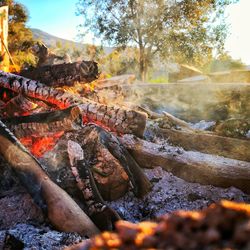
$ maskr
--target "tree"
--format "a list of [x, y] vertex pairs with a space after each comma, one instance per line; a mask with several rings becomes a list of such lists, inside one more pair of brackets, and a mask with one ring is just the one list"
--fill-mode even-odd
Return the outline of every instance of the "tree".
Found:
[[85, 16], [83, 25], [85, 32], [92, 31], [98, 37], [116, 46], [136, 46], [139, 50], [139, 69], [141, 78], [145, 80], [148, 69], [151, 65], [153, 56], [157, 53], [163, 57], [173, 61], [191, 63], [197, 65], [212, 55], [212, 50], [222, 51], [226, 34], [226, 25], [223, 17], [225, 6], [233, 2], [229, 0], [205, 0], [201, 1], [193, 0], [79, 0], [77, 7], [77, 14]]
[[205, 65], [204, 66], [203, 70], [208, 73], [219, 71], [237, 70], [242, 69], [246, 66], [241, 60], [237, 59], [233, 59], [227, 52], [223, 53], [209, 62], [209, 64]]
[[33, 39], [32, 31], [26, 27], [26, 23], [28, 19], [28, 15], [27, 11], [23, 5], [12, 0], [0, 0], [0, 6], [9, 5], [9, 20], [8, 43], [8, 48], [13, 58], [15, 63], [20, 67], [24, 67], [28, 65], [36, 65], [36, 58], [33, 53], [32, 48], [35, 42]]

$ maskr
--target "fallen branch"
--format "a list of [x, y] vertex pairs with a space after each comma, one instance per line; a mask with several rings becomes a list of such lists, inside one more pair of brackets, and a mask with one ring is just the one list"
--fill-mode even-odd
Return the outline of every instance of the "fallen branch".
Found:
[[181, 148], [163, 145], [159, 145], [136, 138], [130, 135], [125, 135], [119, 139], [124, 144], [140, 166], [151, 168], [157, 166], [161, 166], [166, 170], [183, 179], [191, 182], [195, 182], [217, 186], [226, 187], [234, 186], [242, 190], [247, 193], [250, 193], [250, 163], [212, 155], [197, 152], [185, 151]]

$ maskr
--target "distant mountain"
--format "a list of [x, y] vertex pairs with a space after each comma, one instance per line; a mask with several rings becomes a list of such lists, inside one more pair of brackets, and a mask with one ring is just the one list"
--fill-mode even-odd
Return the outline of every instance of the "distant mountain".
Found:
[[87, 45], [78, 42], [74, 42], [74, 41], [61, 38], [55, 36], [43, 31], [39, 29], [31, 28], [32, 33], [34, 38], [42, 41], [46, 46], [51, 47], [55, 47], [57, 42], [59, 42], [63, 45], [62, 46], [68, 45], [66, 46], [74, 46], [78, 48], [83, 48]]
[[[48, 47], [56, 47], [56, 43], [59, 42], [63, 45], [61, 46], [74, 47], [80, 49], [84, 49], [86, 46], [87, 45], [82, 43], [71, 41], [73, 40], [69, 40], [57, 37], [41, 30], [40, 29], [32, 28], [31, 29], [34, 38], [40, 40]], [[114, 48], [110, 47], [104, 47], [104, 51], [108, 54], [112, 52]]]

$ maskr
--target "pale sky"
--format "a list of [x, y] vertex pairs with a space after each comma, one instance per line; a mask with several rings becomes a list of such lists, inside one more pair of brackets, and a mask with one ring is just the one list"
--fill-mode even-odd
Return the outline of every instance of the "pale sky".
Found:
[[[77, 31], [77, 27], [82, 21], [82, 17], [77, 17], [75, 14], [77, 0], [18, 0], [18, 2], [23, 3], [28, 9], [30, 17], [28, 24], [29, 27], [41, 29], [41, 30], [59, 37], [71, 40], [76, 40]], [[228, 21], [230, 25], [229, 35], [226, 41], [226, 49], [234, 59], [241, 59], [245, 64], [250, 64], [250, 33], [249, 29], [250, 21], [250, 0], [240, 0], [239, 2], [228, 7], [226, 13], [228, 16]], [[87, 43], [93, 43], [93, 37], [91, 34], [82, 42]]]
[[247, 64], [250, 64], [250, 27], [249, 29], [250, 21], [250, 0], [240, 0], [239, 3], [229, 6], [227, 10], [228, 17], [228, 21], [230, 24], [230, 34], [227, 39], [226, 42], [226, 50], [230, 52], [231, 56], [236, 59], [240, 58], [241, 60]]

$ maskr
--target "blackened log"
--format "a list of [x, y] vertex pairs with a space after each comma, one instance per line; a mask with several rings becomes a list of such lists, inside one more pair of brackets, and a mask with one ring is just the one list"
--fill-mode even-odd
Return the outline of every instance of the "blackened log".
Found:
[[250, 192], [250, 163], [248, 162], [242, 161], [201, 153], [200, 152], [186, 151], [180, 148], [166, 145], [164, 146], [142, 140], [131, 135], [124, 135], [120, 139], [141, 167], [152, 168], [156, 166], [161, 166], [167, 171], [171, 172], [175, 175], [187, 181], [223, 187], [227, 187], [234, 186], [249, 194]]
[[73, 106], [66, 109], [40, 113], [26, 116], [22, 116], [7, 118], [2, 120], [15, 135], [16, 137], [20, 138], [33, 135], [37, 136], [41, 135], [45, 136], [47, 134], [63, 131], [65, 132], [80, 129], [82, 125], [81, 111], [77, 106]]
[[122, 134], [129, 133], [142, 137], [145, 129], [147, 117], [145, 113], [141, 113], [130, 109], [122, 108], [115, 106], [111, 106], [100, 104], [74, 94], [46, 86], [42, 83], [9, 73], [6, 73], [0, 70], [0, 86], [11, 90], [18, 93], [22, 93], [30, 97], [38, 99], [57, 106], [61, 109], [66, 108], [70, 106], [78, 104], [82, 112], [84, 122], [92, 122], [97, 124], [112, 131]]
[[90, 236], [96, 234], [98, 230], [91, 220], [88, 217], [72, 199], [68, 194], [53, 182], [50, 179], [43, 170], [40, 164], [20, 143], [0, 120], [0, 152], [13, 169], [22, 183], [33, 198], [35, 202], [45, 213], [52, 224], [59, 230], [69, 232], [77, 232], [82, 235], [86, 235]]
[[104, 230], [114, 230], [114, 224], [117, 220], [121, 219], [117, 213], [112, 209], [106, 205], [102, 197], [99, 192], [94, 178], [91, 169], [84, 159], [82, 147], [77, 143], [73, 141], [69, 140], [68, 143], [68, 152], [70, 160], [71, 171], [75, 178], [78, 187], [82, 193], [84, 198], [84, 202], [87, 206], [88, 214], [90, 217], [98, 227], [99, 229]]
[[97, 63], [93, 61], [82, 61], [80, 62], [68, 63], [52, 65], [48, 65], [36, 68], [21, 71], [19, 74], [22, 76], [41, 82], [42, 82], [48, 86], [58, 87], [59, 86], [72, 86], [75, 82], [88, 83], [96, 80], [99, 74], [98, 69]]
[[72, 134], [69, 138], [73, 141], [77, 141], [84, 151], [84, 160], [89, 163], [90, 167], [94, 174], [100, 192], [105, 200], [113, 200], [119, 198], [122, 192], [127, 191], [123, 189], [119, 189], [118, 183], [123, 187], [122, 182], [129, 182], [133, 192], [140, 197], [149, 192], [151, 188], [151, 184], [136, 162], [127, 150], [118, 139], [117, 137], [99, 127], [94, 125], [90, 125], [81, 130], [77, 135]]

